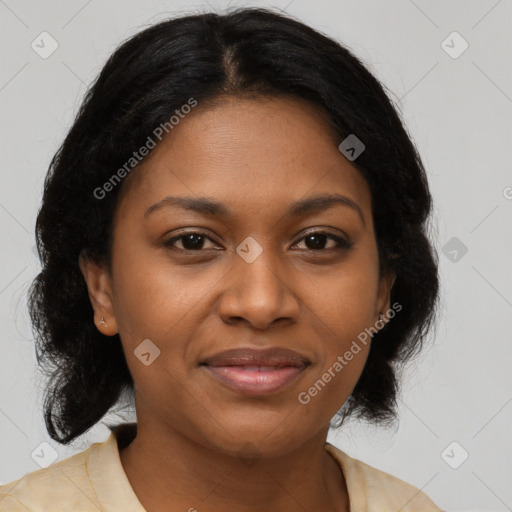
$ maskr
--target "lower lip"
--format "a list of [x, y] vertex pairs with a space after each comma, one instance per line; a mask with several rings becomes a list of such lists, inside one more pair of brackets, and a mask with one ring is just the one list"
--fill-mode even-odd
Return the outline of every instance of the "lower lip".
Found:
[[266, 371], [254, 370], [246, 370], [239, 366], [224, 366], [216, 367], [205, 365], [204, 367], [209, 373], [213, 377], [233, 389], [243, 394], [250, 395], [262, 395], [274, 393], [280, 391], [295, 381], [306, 367], [280, 367], [273, 370]]

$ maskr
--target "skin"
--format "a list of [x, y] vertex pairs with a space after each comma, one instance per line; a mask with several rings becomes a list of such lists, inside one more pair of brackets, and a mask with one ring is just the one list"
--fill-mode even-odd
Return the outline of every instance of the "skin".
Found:
[[[297, 98], [265, 98], [250, 99], [222, 98], [215, 104], [194, 108], [124, 182], [115, 215], [111, 275], [104, 266], [81, 256], [80, 263], [95, 313], [95, 326], [107, 336], [119, 333], [134, 382], [138, 429], [136, 440], [120, 452], [122, 465], [138, 498], [148, 512], [195, 509], [199, 512], [321, 510], [341, 512], [349, 510], [347, 490], [341, 469], [324, 448], [331, 419], [349, 397], [363, 369], [369, 351], [369, 344], [305, 406], [297, 401], [298, 393], [308, 390], [365, 329], [371, 327], [388, 308], [393, 276], [379, 276], [378, 255], [372, 218], [370, 189], [362, 176], [337, 148], [339, 142], [321, 111]], [[213, 379], [199, 364], [202, 359], [227, 349], [247, 346], [258, 348], [275, 346], [293, 349], [305, 355], [312, 363], [292, 385], [273, 395], [251, 397], [240, 394]], [[167, 204], [144, 217], [147, 208], [168, 196], [206, 196], [222, 203], [233, 212], [228, 218], [210, 217]], [[285, 216], [290, 205], [301, 198], [334, 193], [347, 197], [360, 207], [362, 219], [354, 208], [338, 205], [295, 218]], [[250, 235], [264, 250], [256, 260], [248, 264], [235, 250]], [[151, 339], [161, 354], [147, 367], [133, 353], [144, 339]], [[183, 238], [174, 242], [174, 249], [163, 244], [184, 231], [207, 234], [194, 252]], [[337, 248], [336, 239], [317, 237], [312, 245], [304, 238], [311, 231], [324, 232], [353, 242], [352, 248]], [[253, 461], [246, 457], [247, 442], [256, 455]]]

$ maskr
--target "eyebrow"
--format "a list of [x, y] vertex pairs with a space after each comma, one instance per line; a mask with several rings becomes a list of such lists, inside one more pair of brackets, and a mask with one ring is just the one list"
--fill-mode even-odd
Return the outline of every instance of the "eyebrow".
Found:
[[[144, 218], [156, 211], [165, 206], [172, 206], [195, 212], [208, 217], [218, 217], [225, 218], [231, 216], [232, 212], [224, 205], [212, 199], [205, 197], [187, 197], [167, 196], [151, 206], [144, 212]], [[338, 194], [332, 194], [328, 195], [319, 195], [300, 200], [292, 204], [285, 214], [286, 217], [299, 217], [318, 212], [337, 206], [342, 206], [347, 207], [358, 213], [364, 225], [366, 225], [363, 213], [358, 204], [348, 197]]]

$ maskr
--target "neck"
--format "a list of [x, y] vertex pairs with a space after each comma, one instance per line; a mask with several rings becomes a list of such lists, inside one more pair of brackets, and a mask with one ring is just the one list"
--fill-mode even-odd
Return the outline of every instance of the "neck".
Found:
[[230, 455], [208, 447], [167, 428], [163, 429], [139, 421], [136, 438], [127, 446], [119, 449], [123, 468], [137, 497], [147, 512], [168, 511], [171, 503], [173, 510], [226, 512], [235, 510], [242, 512], [255, 512], [267, 509], [277, 512], [287, 512], [291, 510], [322, 510], [326, 512], [345, 512], [349, 511], [347, 490], [341, 469], [336, 462], [324, 449], [328, 426], [292, 452], [276, 456], [264, 456], [242, 457]]

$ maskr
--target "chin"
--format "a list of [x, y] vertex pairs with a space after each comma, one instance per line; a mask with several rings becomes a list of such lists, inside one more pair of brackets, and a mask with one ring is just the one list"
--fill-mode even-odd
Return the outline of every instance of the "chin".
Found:
[[261, 458], [270, 458], [288, 454], [296, 449], [312, 437], [313, 433], [302, 431], [297, 431], [296, 426], [288, 426], [280, 425], [280, 420], [270, 423], [253, 424], [247, 425], [233, 424], [228, 432], [233, 432], [232, 438], [226, 431], [222, 438], [210, 438], [206, 435], [202, 438], [208, 440], [210, 447], [227, 455], [232, 456], [250, 459]]

